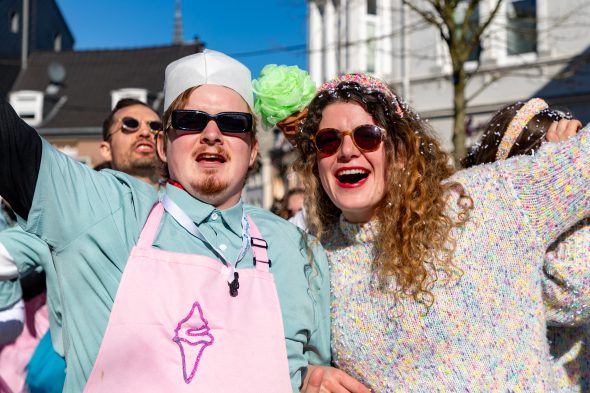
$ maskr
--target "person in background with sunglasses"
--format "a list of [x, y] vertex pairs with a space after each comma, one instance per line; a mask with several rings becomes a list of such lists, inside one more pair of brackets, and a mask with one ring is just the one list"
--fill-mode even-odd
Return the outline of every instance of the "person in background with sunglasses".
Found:
[[[547, 335], [555, 371], [556, 390], [563, 392], [585, 392], [590, 384], [590, 350], [588, 346], [590, 338], [590, 219], [586, 217], [559, 237], [548, 249], [542, 262], [534, 261], [529, 263], [542, 266], [542, 285], [547, 326]], [[559, 142], [567, 139], [576, 133], [582, 126], [569, 112], [552, 108], [543, 100], [537, 97], [527, 101], [510, 104], [498, 111], [487, 124], [479, 141], [461, 162], [464, 169], [521, 155], [534, 155], [545, 142]]]
[[242, 203], [241, 195], [248, 171], [255, 162], [258, 148], [252, 111], [252, 90], [249, 70], [237, 61], [216, 51], [206, 51], [174, 61], [166, 68], [164, 131], [158, 134], [156, 148], [166, 167], [170, 181], [157, 193], [153, 187], [126, 174], [109, 170], [95, 172], [57, 151], [21, 120], [4, 100], [0, 100], [0, 194], [8, 200], [22, 219], [26, 230], [40, 237], [52, 248], [64, 310], [64, 343], [67, 368], [64, 392], [162, 391], [273, 392], [298, 391], [309, 364], [329, 365], [330, 357], [328, 265], [324, 252], [290, 224], [264, 210]]
[[[584, 129], [564, 143], [543, 145], [533, 157], [525, 156], [455, 173], [447, 154], [443, 152], [424, 121], [381, 81], [364, 74], [345, 74], [321, 86], [308, 108], [308, 115], [296, 142], [299, 156], [294, 165], [305, 183], [308, 224], [327, 251], [331, 269], [333, 364], [341, 370], [318, 366], [310, 374], [307, 392], [334, 391], [344, 371], [375, 391], [536, 391], [555, 391], [557, 387], [546, 335], [547, 314], [541, 287], [545, 277], [542, 261], [548, 246], [590, 212], [590, 130]], [[576, 298], [567, 306], [577, 308]]]
[[103, 123], [102, 131], [103, 141], [100, 145], [100, 151], [104, 160], [111, 163], [111, 168], [124, 172], [146, 182], [157, 185], [162, 175], [161, 170], [161, 162], [157, 156], [155, 145], [155, 135], [162, 130], [162, 123], [159, 114], [148, 105], [138, 100], [129, 98], [120, 100]]

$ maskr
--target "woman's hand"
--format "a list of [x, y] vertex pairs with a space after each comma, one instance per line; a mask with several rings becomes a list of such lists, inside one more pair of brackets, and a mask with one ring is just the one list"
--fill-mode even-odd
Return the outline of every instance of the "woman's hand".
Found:
[[343, 371], [334, 367], [309, 365], [307, 374], [302, 388], [300, 393], [369, 393], [372, 391]]
[[567, 120], [569, 119], [562, 119], [557, 122], [553, 122], [549, 128], [546, 135], [546, 140], [549, 142], [558, 142], [566, 140], [574, 135], [582, 128], [582, 124], [579, 120], [575, 119]]

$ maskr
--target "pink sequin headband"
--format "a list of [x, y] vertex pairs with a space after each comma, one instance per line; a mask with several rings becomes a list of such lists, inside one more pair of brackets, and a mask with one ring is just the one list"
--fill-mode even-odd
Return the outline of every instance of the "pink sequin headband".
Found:
[[377, 91], [392, 99], [395, 106], [395, 112], [398, 116], [403, 117], [403, 112], [398, 98], [385, 83], [378, 79], [366, 74], [351, 73], [341, 75], [331, 80], [326, 82], [320, 86], [317, 93], [319, 94], [324, 91], [334, 91], [341, 82], [353, 82], [370, 91], [372, 90]]
[[514, 117], [510, 122], [506, 131], [502, 138], [496, 154], [496, 160], [502, 160], [507, 158], [511, 149], [525, 127], [532, 119], [535, 116], [548, 107], [548, 104], [543, 99], [537, 98], [533, 98], [528, 101], [519, 109]]

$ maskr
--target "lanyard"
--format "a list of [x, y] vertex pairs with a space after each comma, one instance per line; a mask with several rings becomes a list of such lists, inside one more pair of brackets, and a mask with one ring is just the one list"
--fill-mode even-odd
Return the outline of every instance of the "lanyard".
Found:
[[208, 245], [229, 269], [229, 274], [227, 280], [230, 287], [230, 294], [237, 297], [237, 290], [239, 286], [238, 280], [239, 276], [235, 270], [237, 265], [244, 257], [250, 245], [250, 230], [248, 221], [244, 212], [242, 212], [242, 236], [242, 245], [239, 253], [236, 259], [233, 263], [223, 254], [223, 252], [213, 245], [199, 229], [198, 227], [178, 205], [164, 193], [160, 200], [164, 208], [176, 221], [190, 233]]

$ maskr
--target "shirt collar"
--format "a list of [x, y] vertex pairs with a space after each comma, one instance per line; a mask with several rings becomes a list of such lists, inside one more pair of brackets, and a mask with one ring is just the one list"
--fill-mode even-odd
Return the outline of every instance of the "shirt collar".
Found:
[[244, 206], [242, 199], [233, 207], [222, 210], [216, 208], [212, 205], [204, 202], [194, 197], [184, 190], [170, 184], [166, 184], [165, 188], [165, 192], [189, 217], [195, 224], [199, 225], [206, 221], [211, 220], [212, 213], [218, 214], [222, 219], [228, 228], [238, 236], [242, 236], [242, 224], [241, 219]]

